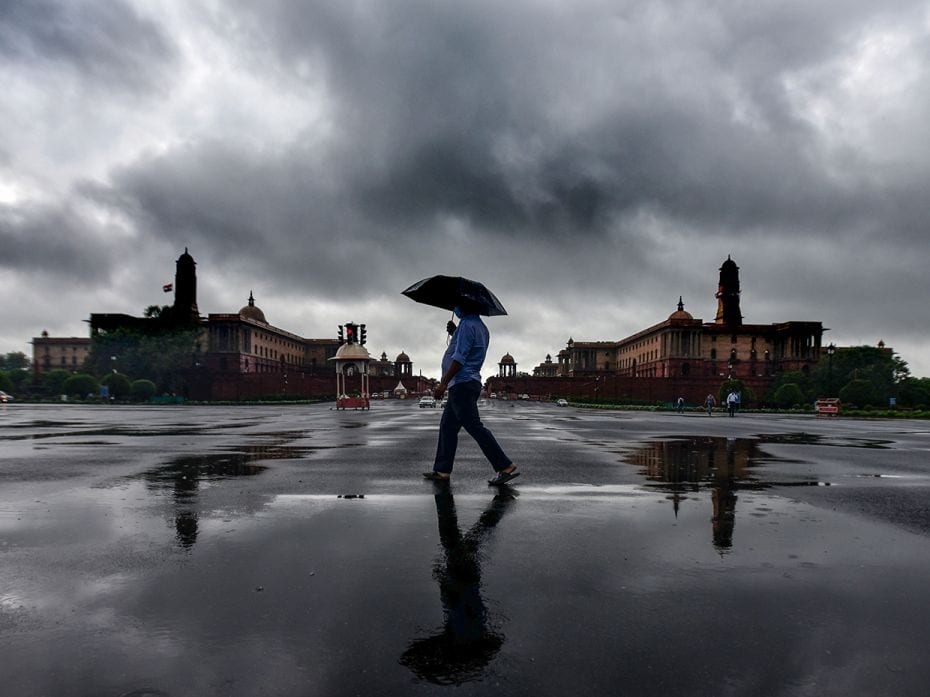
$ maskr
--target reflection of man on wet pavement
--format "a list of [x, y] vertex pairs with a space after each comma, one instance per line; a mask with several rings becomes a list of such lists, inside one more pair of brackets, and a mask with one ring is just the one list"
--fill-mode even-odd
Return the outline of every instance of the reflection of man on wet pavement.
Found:
[[444, 616], [444, 629], [437, 634], [413, 641], [401, 657], [400, 662], [421, 678], [437, 684], [454, 685], [480, 678], [483, 670], [495, 656], [503, 643], [504, 637], [491, 628], [486, 607], [481, 596], [481, 547], [516, 499], [516, 491], [504, 485], [469, 531], [463, 535], [459, 528], [453, 495], [448, 487], [443, 487], [434, 494], [443, 556], [434, 568], [434, 577], [439, 584]]
[[464, 428], [475, 440], [497, 474], [489, 483], [495, 485], [503, 484], [518, 476], [516, 467], [504, 452], [493, 435], [482, 423], [478, 412], [477, 403], [482, 387], [480, 371], [486, 356], [489, 340], [489, 332], [474, 308], [462, 301], [461, 306], [455, 308], [455, 314], [460, 320], [442, 360], [442, 378], [434, 393], [435, 399], [441, 399], [448, 388], [448, 400], [441, 419], [439, 436], [433, 471], [424, 473], [423, 477], [436, 481], [449, 481], [457, 448], [459, 431]]

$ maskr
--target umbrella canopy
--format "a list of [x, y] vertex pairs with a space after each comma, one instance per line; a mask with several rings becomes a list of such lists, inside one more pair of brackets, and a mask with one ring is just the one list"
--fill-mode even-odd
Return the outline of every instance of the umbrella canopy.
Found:
[[468, 306], [476, 312], [485, 316], [506, 315], [506, 311], [496, 296], [481, 283], [466, 278], [438, 275], [418, 281], [401, 293], [417, 302], [453, 311], [456, 306]]

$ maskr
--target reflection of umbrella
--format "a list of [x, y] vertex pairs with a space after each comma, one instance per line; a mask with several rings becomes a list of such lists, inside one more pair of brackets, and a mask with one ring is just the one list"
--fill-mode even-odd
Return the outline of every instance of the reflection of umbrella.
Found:
[[408, 288], [401, 293], [417, 302], [449, 310], [461, 305], [471, 305], [478, 314], [489, 316], [506, 315], [506, 311], [496, 296], [481, 283], [466, 278], [438, 275], [419, 281]]

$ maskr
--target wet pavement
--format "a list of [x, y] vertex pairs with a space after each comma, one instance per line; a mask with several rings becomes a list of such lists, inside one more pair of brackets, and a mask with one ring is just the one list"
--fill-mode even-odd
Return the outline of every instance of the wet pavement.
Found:
[[928, 687], [930, 533], [930, 424], [924, 422], [588, 411], [531, 403], [492, 402], [483, 407], [484, 420], [524, 472], [514, 485], [498, 493], [485, 484], [491, 473], [473, 442], [463, 435], [453, 483], [447, 487], [420, 480], [434, 452], [439, 411], [392, 401], [375, 402], [370, 412], [337, 412], [327, 405], [240, 407], [108, 407], [5, 405], [0, 413], [0, 682], [2, 693], [22, 697], [269, 695], [279, 696], [464, 694], [549, 695], [926, 695]]

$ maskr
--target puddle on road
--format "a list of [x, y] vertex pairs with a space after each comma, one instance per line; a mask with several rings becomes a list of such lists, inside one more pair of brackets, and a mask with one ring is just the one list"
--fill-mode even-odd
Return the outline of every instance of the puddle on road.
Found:
[[[781, 481], [767, 480], [759, 466], [764, 463], [779, 460], [764, 451], [760, 446], [765, 442], [792, 443], [809, 442], [800, 434], [796, 436], [767, 436], [749, 439], [716, 437], [682, 437], [645, 443], [633, 452], [624, 455], [624, 461], [639, 467], [641, 474], [647, 479], [647, 487], [668, 492], [666, 499], [671, 501], [676, 518], [682, 503], [691, 498], [704, 498], [702, 492], [711, 491], [713, 543], [718, 550], [725, 551], [732, 547], [738, 497], [737, 491], [760, 491], [773, 487], [830, 486], [830, 482], [822, 482], [813, 477]], [[767, 515], [765, 507], [757, 507], [750, 514], [758, 517]]]
[[258, 463], [272, 460], [297, 459], [305, 456], [312, 449], [278, 444], [247, 445], [235, 451], [180, 457], [167, 464], [149, 470], [131, 479], [142, 479], [150, 490], [171, 495], [177, 543], [188, 550], [196, 543], [199, 530], [199, 513], [198, 498], [203, 486], [230, 479], [257, 476], [269, 468]]
[[893, 441], [881, 439], [855, 438], [840, 438], [836, 436], [826, 436], [802, 432], [798, 433], [764, 434], [756, 436], [755, 440], [760, 443], [783, 444], [817, 445], [839, 447], [867, 448], [874, 449], [888, 449], [893, 445]]

